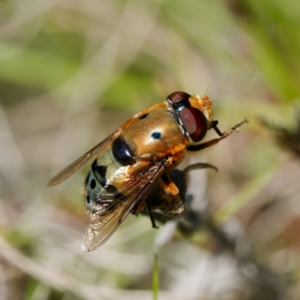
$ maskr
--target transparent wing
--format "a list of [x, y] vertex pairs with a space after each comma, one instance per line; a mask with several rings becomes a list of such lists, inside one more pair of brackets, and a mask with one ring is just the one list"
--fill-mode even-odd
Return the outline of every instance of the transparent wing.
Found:
[[119, 131], [118, 131], [113, 134], [97, 145], [89, 151], [74, 162], [65, 168], [55, 176], [51, 179], [47, 186], [48, 187], [50, 187], [58, 184], [64, 181], [65, 180], [77, 171], [82, 167], [95, 155], [105, 151], [110, 147], [113, 140], [120, 134]]
[[163, 160], [153, 166], [144, 174], [140, 174], [128, 179], [123, 187], [119, 192], [124, 195], [123, 199], [117, 201], [104, 211], [96, 211], [90, 214], [91, 221], [86, 231], [82, 244], [82, 251], [90, 251], [94, 250], [106, 242], [133, 209], [138, 206], [150, 190], [156, 178], [162, 174], [165, 168], [165, 161]]

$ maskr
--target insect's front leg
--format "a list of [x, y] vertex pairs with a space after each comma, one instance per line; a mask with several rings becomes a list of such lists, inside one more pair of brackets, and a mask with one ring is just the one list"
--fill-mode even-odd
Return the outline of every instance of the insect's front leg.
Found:
[[212, 121], [211, 129], [212, 127], [218, 135], [221, 136], [224, 134], [219, 130], [220, 129], [216, 126], [218, 125], [218, 121], [217, 120], [213, 120], [215, 121]]
[[228, 130], [223, 133], [217, 128], [217, 122], [213, 123], [212, 127], [217, 133], [221, 137], [213, 139], [201, 144], [197, 145], [191, 145], [187, 147], [187, 150], [190, 151], [197, 151], [202, 150], [206, 148], [210, 147], [216, 144], [220, 141], [224, 139], [234, 132], [234, 131], [238, 131], [238, 128], [244, 124], [249, 122], [247, 121], [249, 120], [245, 119], [244, 120], [240, 122], [234, 126], [229, 130]]

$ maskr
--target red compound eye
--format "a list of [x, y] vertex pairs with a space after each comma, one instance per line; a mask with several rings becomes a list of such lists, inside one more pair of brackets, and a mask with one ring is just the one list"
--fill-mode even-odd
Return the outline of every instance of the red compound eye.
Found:
[[192, 107], [188, 107], [183, 109], [179, 112], [179, 113], [182, 123], [185, 129], [188, 133], [194, 142], [198, 142], [204, 138], [207, 132], [207, 120], [203, 113], [199, 110], [196, 108]]
[[169, 100], [174, 104], [184, 100], [187, 101], [188, 101], [188, 99], [192, 96], [187, 93], [179, 91], [178, 91], [176, 92], [175, 92], [169, 95], [167, 98]]

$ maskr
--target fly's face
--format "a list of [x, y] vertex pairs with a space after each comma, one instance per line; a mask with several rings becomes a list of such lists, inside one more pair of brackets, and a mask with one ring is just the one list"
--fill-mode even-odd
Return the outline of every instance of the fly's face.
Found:
[[[246, 121], [241, 122], [229, 130], [221, 133], [216, 126], [218, 122], [212, 120], [212, 105], [208, 97], [191, 96], [183, 92], [176, 92], [169, 95], [165, 101], [156, 104], [140, 112], [121, 126], [118, 130], [58, 174], [49, 182], [48, 186], [53, 186], [63, 181], [73, 174], [94, 157], [90, 172], [87, 176], [84, 185], [85, 204], [90, 214], [90, 224], [84, 237], [82, 249], [86, 251], [91, 251], [102, 245], [114, 232], [130, 213], [136, 214], [143, 209], [147, 210], [154, 228], [155, 222], [151, 213], [151, 209], [158, 209], [169, 215], [174, 215], [182, 212], [184, 200], [180, 193], [180, 188], [174, 183], [172, 170], [182, 161], [187, 151], [198, 151], [214, 145], [229, 135]], [[207, 132], [212, 127], [220, 137], [204, 143], [199, 143], [205, 136]], [[159, 199], [154, 195], [159, 195]]]

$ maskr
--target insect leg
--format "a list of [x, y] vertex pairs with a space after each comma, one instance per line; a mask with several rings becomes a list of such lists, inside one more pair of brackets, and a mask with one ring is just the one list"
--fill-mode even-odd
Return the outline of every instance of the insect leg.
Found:
[[[249, 120], [245, 119], [244, 120], [240, 122], [234, 126], [229, 130], [225, 131], [219, 138], [216, 138], [201, 144], [197, 145], [191, 145], [187, 147], [187, 150], [190, 151], [198, 151], [207, 148], [216, 144], [220, 141], [224, 139], [234, 132], [234, 131], [238, 131], [238, 128], [244, 124], [249, 122], [247, 121]], [[216, 128], [216, 126], [212, 128]], [[218, 129], [217, 129], [218, 131], [220, 130]]]
[[212, 121], [212, 125], [211, 128], [213, 128], [218, 135], [221, 136], [224, 134], [219, 130], [220, 129], [216, 126], [218, 125], [218, 121], [216, 120], [214, 121]]
[[172, 195], [175, 196], [179, 194], [179, 192], [178, 188], [167, 173], [165, 173], [158, 179], [158, 183], [161, 188], [167, 193]]
[[156, 225], [155, 220], [155, 219], [152, 213], [151, 208], [147, 200], [146, 202], [145, 202], [148, 214], [150, 218], [151, 222], [153, 228], [160, 228]]
[[208, 168], [212, 169], [217, 172], [218, 172], [218, 168], [208, 163], [197, 163], [190, 165], [185, 168], [184, 168], [182, 172], [185, 174], [186, 174], [191, 171], [193, 170], [200, 169]]

